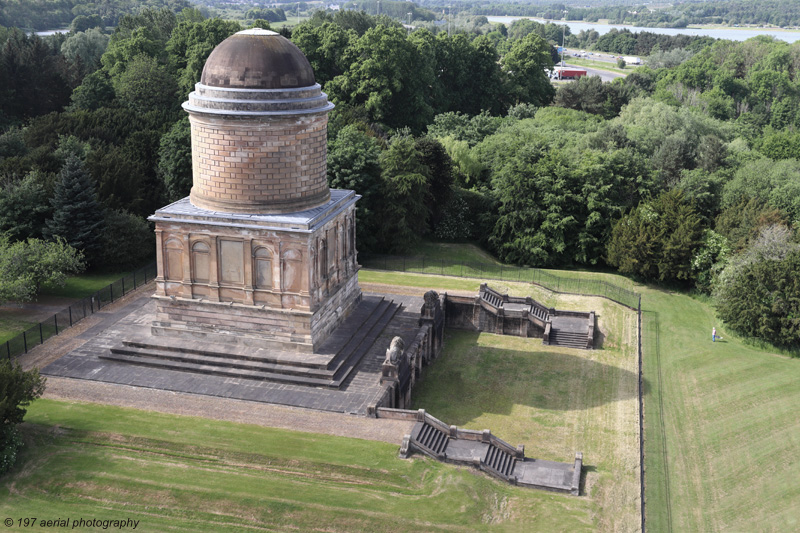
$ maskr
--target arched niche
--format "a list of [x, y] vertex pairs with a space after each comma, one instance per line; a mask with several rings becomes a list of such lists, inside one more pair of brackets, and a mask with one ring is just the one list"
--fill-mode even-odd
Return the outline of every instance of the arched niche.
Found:
[[263, 246], [258, 246], [253, 252], [253, 268], [254, 286], [258, 289], [273, 289], [272, 262], [273, 254], [269, 249]]
[[209, 282], [210, 262], [210, 247], [205, 241], [197, 241], [192, 246], [191, 252], [193, 281], [198, 282]]

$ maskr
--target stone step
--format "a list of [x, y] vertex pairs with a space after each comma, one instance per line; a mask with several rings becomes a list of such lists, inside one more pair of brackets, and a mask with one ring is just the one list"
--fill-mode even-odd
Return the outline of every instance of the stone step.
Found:
[[503, 476], [510, 477], [513, 473], [516, 461], [516, 459], [510, 454], [493, 445], [489, 445], [484, 461], [484, 464], [491, 469]]
[[418, 430], [412, 433], [412, 438], [419, 447], [428, 453], [436, 457], [444, 455], [449, 441], [449, 436], [436, 428], [426, 423], [422, 423]]
[[382, 299], [376, 307], [370, 310], [369, 314], [364, 321], [359, 323], [358, 326], [350, 325], [346, 325], [340, 326], [332, 336], [346, 334], [348, 338], [346, 342], [337, 347], [336, 352], [326, 352], [326, 346], [324, 345], [320, 348], [320, 353], [330, 353], [335, 354], [326, 366], [328, 370], [336, 370], [341, 366], [342, 362], [347, 360], [350, 355], [354, 352], [363, 341], [367, 334], [373, 330], [379, 323], [387, 312], [395, 305], [392, 301]]
[[566, 347], [580, 348], [585, 349], [587, 346], [587, 333], [579, 332], [573, 332], [562, 330], [551, 330], [549, 341], [550, 345]]
[[[267, 364], [294, 366], [320, 369], [324, 370], [329, 368], [330, 358], [320, 357], [316, 354], [312, 357], [303, 357], [289, 358], [275, 355], [281, 351], [264, 348], [255, 348], [244, 346], [230, 345], [222, 346], [211, 343], [205, 343], [201, 341], [189, 341], [183, 340], [179, 342], [171, 341], [167, 338], [160, 337], [160, 343], [150, 343], [135, 341], [122, 341], [122, 345], [128, 348], [136, 349], [139, 354], [143, 351], [167, 351], [226, 358], [255, 361]], [[364, 299], [344, 322], [320, 347], [319, 352], [334, 355], [344, 347], [361, 328], [364, 322], [372, 319], [376, 309], [385, 302], [384, 298]], [[343, 336], [339, 330], [347, 331], [347, 335]]]
[[[154, 347], [141, 348], [132, 346], [118, 346], [110, 348], [111, 354], [145, 359], [150, 358], [156, 361], [168, 361], [199, 365], [206, 367], [213, 367], [260, 371], [299, 376], [305, 376], [317, 379], [331, 379], [331, 373], [325, 369], [287, 364], [276, 363], [269, 359], [243, 358], [228, 357], [224, 354], [215, 353], [215, 355], [185, 351], [165, 350]], [[99, 355], [100, 358], [109, 359], [106, 355]], [[158, 366], [154, 364], [149, 366]]]
[[239, 378], [272, 381], [282, 383], [311, 386], [326, 386], [330, 383], [328, 379], [318, 379], [305, 376], [300, 376], [257, 370], [215, 366], [193, 363], [152, 358], [144, 356], [108, 353], [98, 357], [102, 359], [165, 369]]
[[327, 357], [322, 354], [312, 354], [318, 360], [327, 360], [327, 364], [304, 364], [292, 357], [271, 355], [269, 351], [264, 349], [243, 349], [239, 347], [230, 347], [230, 353], [221, 351], [224, 347], [192, 342], [177, 344], [154, 344], [126, 342], [111, 348], [110, 353], [98, 356], [103, 359], [146, 366], [224, 376], [338, 388], [352, 372], [370, 349], [400, 308], [398, 304], [381, 298], [359, 307], [346, 320], [336, 338], [326, 341], [321, 349], [338, 350]]

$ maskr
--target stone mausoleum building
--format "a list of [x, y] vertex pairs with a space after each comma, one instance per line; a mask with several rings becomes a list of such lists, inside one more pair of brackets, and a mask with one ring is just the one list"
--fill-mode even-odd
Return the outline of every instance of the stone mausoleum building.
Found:
[[200, 81], [183, 106], [191, 122], [193, 185], [190, 196], [158, 210], [152, 217], [157, 239], [157, 271], [155, 294], [142, 294], [78, 336], [82, 344], [42, 369], [48, 375], [270, 403], [365, 416], [399, 418], [417, 422], [401, 444], [401, 455], [416, 451], [447, 462], [473, 465], [506, 482], [578, 494], [582, 459], [578, 453], [573, 464], [526, 459], [522, 446], [514, 447], [486, 431], [459, 430], [421, 411], [411, 412], [412, 390], [423, 369], [441, 353], [445, 326], [525, 336], [540, 336], [551, 345], [563, 338], [581, 348], [592, 348], [594, 315], [558, 312], [529, 299], [508, 297], [483, 286], [477, 297], [438, 295], [434, 290], [419, 296], [362, 293], [358, 283], [355, 212], [358, 195], [348, 190], [330, 190], [327, 184], [327, 118], [333, 106], [317, 84], [308, 61], [296, 46], [275, 32], [253, 29], [236, 33], [217, 46], [207, 60]]
[[355, 209], [359, 196], [348, 190], [329, 190], [326, 169], [328, 112], [334, 107], [317, 84], [308, 60], [294, 44], [271, 30], [253, 29], [240, 32], [222, 42], [209, 56], [200, 81], [183, 106], [190, 116], [192, 145], [193, 185], [190, 196], [158, 210], [149, 220], [155, 222], [157, 241], [157, 318], [153, 325], [153, 335], [313, 352], [362, 298], [357, 279]]

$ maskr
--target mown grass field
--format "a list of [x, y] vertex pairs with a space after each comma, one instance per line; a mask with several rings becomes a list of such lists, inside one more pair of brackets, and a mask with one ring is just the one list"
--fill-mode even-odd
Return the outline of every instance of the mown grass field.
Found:
[[141, 521], [136, 531], [447, 531], [524, 531], [592, 531], [590, 504], [584, 499], [509, 486], [467, 468], [457, 468], [419, 457], [409, 461], [397, 459], [398, 445], [288, 431], [98, 405], [39, 400], [31, 406], [24, 429], [26, 445], [17, 466], [0, 481], [0, 513], [5, 517], [132, 519]]
[[[800, 531], [800, 462], [796, 453], [800, 445], [800, 420], [795, 411], [800, 402], [800, 361], [769, 349], [762, 349], [746, 344], [718, 321], [711, 303], [679, 293], [654, 287], [636, 286], [643, 295], [644, 320], [645, 428], [646, 467], [645, 471], [647, 527], [649, 531], [697, 532], [712, 531]], [[362, 272], [365, 279], [409, 285], [424, 277], [383, 272]], [[468, 289], [468, 279], [429, 277], [426, 285]], [[724, 339], [711, 343], [711, 329], [715, 326]], [[628, 279], [617, 277], [622, 283], [631, 284]]]
[[[646, 396], [646, 479], [649, 528], [653, 531], [800, 531], [800, 461], [796, 452], [800, 447], [800, 418], [796, 415], [800, 401], [800, 361], [746, 345], [717, 321], [712, 307], [686, 295], [651, 289], [643, 289]], [[723, 340], [711, 343], [711, 330], [715, 325]]]

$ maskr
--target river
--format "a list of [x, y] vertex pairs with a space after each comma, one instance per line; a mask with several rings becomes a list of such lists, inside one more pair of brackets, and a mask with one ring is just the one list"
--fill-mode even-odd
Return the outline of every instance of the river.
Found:
[[[599, 24], [574, 21], [568, 21], [567, 25], [572, 33], [576, 34], [583, 30], [595, 30], [601, 35], [609, 32], [612, 28], [629, 30], [636, 33], [641, 32], [648, 32], [667, 35], [675, 35], [679, 34], [701, 36], [709, 36], [714, 38], [741, 41], [760, 35], [769, 35], [781, 40], [791, 43], [800, 40], [800, 31], [794, 31], [774, 29], [742, 28], [716, 28], [712, 29], [690, 28], [677, 29], [673, 28], [653, 28], [611, 24]], [[488, 16], [489, 21], [495, 23], [503, 23], [507, 25], [517, 19], [526, 18], [542, 23], [551, 22], [555, 24], [564, 24], [564, 21], [554, 20], [548, 20], [532, 17]]]

